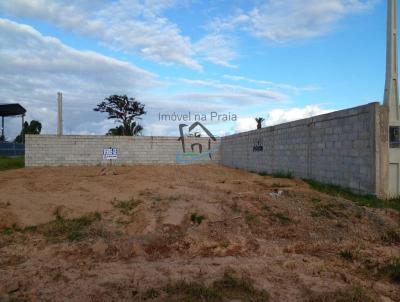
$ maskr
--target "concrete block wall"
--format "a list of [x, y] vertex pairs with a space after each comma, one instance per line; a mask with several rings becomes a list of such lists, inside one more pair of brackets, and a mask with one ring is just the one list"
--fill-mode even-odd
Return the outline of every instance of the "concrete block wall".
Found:
[[[118, 149], [118, 159], [114, 161], [116, 165], [127, 164], [177, 164], [176, 153], [182, 153], [182, 143], [178, 141], [178, 137], [140, 137], [96, 136], [88, 136], [66, 135], [62, 136], [52, 135], [26, 135], [26, 142], [25, 163], [27, 167], [38, 166], [58, 166], [106, 164], [108, 161], [103, 159], [103, 149], [111, 147]], [[190, 144], [195, 143], [200, 143], [203, 147], [203, 152], [208, 150], [208, 138], [193, 138], [189, 137], [185, 139], [186, 152], [191, 152]], [[218, 163], [220, 158], [219, 151], [212, 154], [212, 159], [205, 155], [201, 160], [192, 161], [194, 163]], [[216, 142], [212, 142], [210, 147], [218, 149], [219, 145], [219, 140]], [[197, 145], [194, 151], [198, 151]]]
[[335, 112], [297, 121], [224, 137], [221, 140], [221, 163], [226, 166], [238, 168], [250, 171], [274, 173], [280, 171], [289, 171], [298, 177], [312, 179], [349, 188], [357, 192], [371, 194], [379, 194], [379, 169], [380, 161], [377, 155], [379, 146], [379, 126], [380, 106], [378, 102], [362, 106]]

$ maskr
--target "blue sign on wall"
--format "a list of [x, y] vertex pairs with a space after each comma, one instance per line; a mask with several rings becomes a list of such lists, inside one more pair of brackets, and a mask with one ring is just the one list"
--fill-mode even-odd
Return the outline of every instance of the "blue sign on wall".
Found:
[[113, 148], [109, 147], [111, 148], [103, 149], [103, 159], [108, 159], [106, 160], [113, 159], [117, 159], [118, 155], [118, 150], [117, 148]]

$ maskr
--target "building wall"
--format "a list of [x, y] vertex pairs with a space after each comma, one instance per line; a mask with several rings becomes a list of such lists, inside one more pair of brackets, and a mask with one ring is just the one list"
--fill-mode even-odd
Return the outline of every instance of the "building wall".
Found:
[[[217, 163], [250, 171], [272, 173], [280, 171], [289, 171], [298, 177], [312, 179], [349, 188], [357, 192], [378, 195], [382, 197], [388, 197], [388, 109], [376, 102], [366, 105], [284, 124], [224, 137], [211, 145], [213, 152], [210, 159], [207, 153], [208, 147], [208, 138], [185, 138], [186, 154], [182, 157], [190, 160], [181, 162], [178, 155], [183, 155], [182, 146], [177, 137], [134, 137], [88, 136], [26, 135], [25, 158], [26, 166], [89, 165], [106, 164], [108, 160], [103, 160], [103, 149], [111, 147], [119, 149], [116, 164], [149, 164], [204, 163]], [[199, 142], [203, 147], [203, 156], [192, 161], [185, 155], [191, 152], [190, 145]]]
[[335, 112], [297, 121], [225, 137], [221, 138], [221, 163], [226, 166], [244, 169], [249, 171], [273, 173], [280, 171], [289, 171], [298, 177], [312, 179], [325, 183], [334, 184], [349, 188], [357, 192], [372, 194], [380, 194], [381, 188], [381, 175], [378, 174], [382, 165], [380, 151], [380, 130], [379, 122], [381, 111], [379, 103], [372, 103], [363, 106]]
[[[186, 161], [182, 162], [177, 159], [177, 155], [182, 154], [182, 143], [178, 141], [178, 137], [140, 137], [94, 136], [83, 136], [67, 135], [63, 136], [51, 135], [26, 135], [25, 165], [29, 167], [36, 166], [50, 166], [89, 165], [106, 164], [108, 160], [103, 160], [103, 149], [111, 147], [118, 149], [118, 158], [114, 164], [151, 164], [158, 163], [162, 164], [191, 163], [191, 157], [183, 157]], [[203, 147], [203, 156], [199, 159], [193, 160], [193, 163], [219, 163], [219, 141], [211, 143], [211, 148], [217, 151], [212, 153], [211, 158], [205, 153], [208, 149], [208, 138], [185, 138], [186, 153], [191, 153], [191, 143], [200, 143]], [[198, 146], [194, 146], [194, 151], [198, 153]]]

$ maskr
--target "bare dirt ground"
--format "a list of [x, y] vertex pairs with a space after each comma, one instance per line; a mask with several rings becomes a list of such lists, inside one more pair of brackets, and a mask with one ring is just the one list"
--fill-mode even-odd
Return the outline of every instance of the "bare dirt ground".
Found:
[[400, 301], [399, 281], [393, 272], [398, 266], [387, 264], [400, 256], [399, 213], [393, 210], [361, 207], [350, 201], [313, 191], [301, 180], [280, 179], [218, 166], [163, 166], [158, 165], [110, 168], [92, 167], [29, 168], [0, 172], [0, 301], [347, 301]]

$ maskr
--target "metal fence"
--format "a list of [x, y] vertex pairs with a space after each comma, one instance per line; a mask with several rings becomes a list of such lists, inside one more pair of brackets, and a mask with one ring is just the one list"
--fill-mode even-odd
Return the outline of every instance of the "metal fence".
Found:
[[0, 143], [0, 156], [23, 156], [25, 153], [25, 144], [11, 143]]

